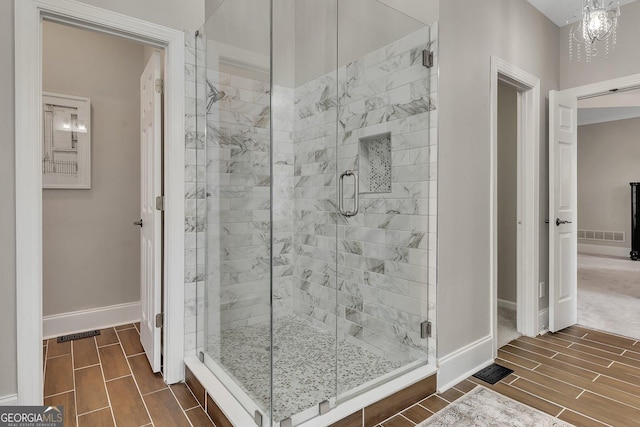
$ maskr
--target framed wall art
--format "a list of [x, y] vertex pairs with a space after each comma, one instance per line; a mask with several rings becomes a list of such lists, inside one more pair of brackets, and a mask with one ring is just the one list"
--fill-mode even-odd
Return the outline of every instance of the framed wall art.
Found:
[[91, 146], [90, 99], [86, 98], [47, 92], [43, 92], [42, 98], [43, 106], [43, 130], [42, 177], [43, 189], [91, 189]]

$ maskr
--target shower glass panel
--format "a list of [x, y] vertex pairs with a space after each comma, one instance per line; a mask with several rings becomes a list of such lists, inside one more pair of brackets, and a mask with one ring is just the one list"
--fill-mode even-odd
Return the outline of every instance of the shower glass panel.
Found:
[[337, 0], [273, 0], [273, 160], [274, 183], [273, 194], [274, 255], [273, 264], [273, 345], [273, 417], [276, 422], [290, 417], [295, 425], [318, 414], [320, 402], [327, 408], [335, 407], [337, 388], [337, 296], [336, 292], [337, 238], [337, 154], [336, 150], [337, 102]]
[[[219, 0], [217, 9], [201, 29], [196, 42], [196, 66], [197, 127], [207, 137], [195, 138], [197, 159], [195, 196], [198, 258], [197, 349], [202, 360], [253, 417], [256, 410], [263, 416], [262, 426], [298, 425], [353, 397], [428, 362], [435, 352], [435, 340], [422, 334], [436, 317], [429, 295], [435, 295], [437, 157], [434, 100], [437, 93], [437, 23], [430, 26], [377, 0]], [[431, 56], [422, 52], [433, 52], [434, 67], [428, 67]]]
[[233, 394], [250, 414], [259, 411], [267, 420], [271, 411], [271, 245], [272, 238], [271, 201], [272, 172], [271, 151], [271, 132], [270, 3], [263, 0], [234, 0], [222, 2], [199, 32], [199, 39], [205, 45], [204, 70], [198, 70], [203, 81], [198, 86], [206, 114], [206, 212], [205, 277], [203, 314], [204, 332], [198, 346], [203, 361]]

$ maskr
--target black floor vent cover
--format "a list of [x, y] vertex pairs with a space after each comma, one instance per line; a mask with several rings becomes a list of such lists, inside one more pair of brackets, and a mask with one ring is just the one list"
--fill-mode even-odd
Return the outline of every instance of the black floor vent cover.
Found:
[[57, 343], [60, 343], [79, 339], [97, 336], [97, 335], [101, 335], [99, 330], [92, 330], [94, 331], [90, 331], [78, 333], [57, 337]]
[[483, 381], [493, 385], [510, 374], [514, 372], [514, 371], [505, 367], [498, 365], [495, 363], [481, 370], [474, 374], [473, 373], [473, 377], [477, 378]]

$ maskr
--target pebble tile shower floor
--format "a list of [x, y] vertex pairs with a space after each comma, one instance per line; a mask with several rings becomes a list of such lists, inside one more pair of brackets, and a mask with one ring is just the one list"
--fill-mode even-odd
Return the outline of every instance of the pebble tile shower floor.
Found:
[[[321, 328], [295, 316], [287, 316], [274, 320], [274, 368], [273, 377], [274, 420], [281, 420], [317, 405], [321, 402], [335, 396], [337, 387], [338, 394], [346, 392], [397, 369], [401, 366], [347, 340], [339, 339], [336, 346], [336, 336]], [[257, 325], [238, 328], [222, 332], [221, 364], [236, 380], [243, 390], [267, 412], [270, 398], [270, 361], [269, 350], [270, 340], [269, 325]], [[336, 385], [336, 356], [339, 381]], [[216, 351], [209, 351], [215, 361]]]

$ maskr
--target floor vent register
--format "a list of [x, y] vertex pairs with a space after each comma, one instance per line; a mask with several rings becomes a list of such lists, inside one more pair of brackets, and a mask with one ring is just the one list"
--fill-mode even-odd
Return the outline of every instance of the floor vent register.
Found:
[[57, 337], [57, 343], [61, 343], [74, 340], [85, 338], [93, 337], [101, 334], [99, 330], [91, 330], [93, 331], [89, 331], [72, 334]]
[[496, 384], [497, 382], [506, 377], [515, 371], [494, 363], [472, 375], [477, 378], [492, 385]]

